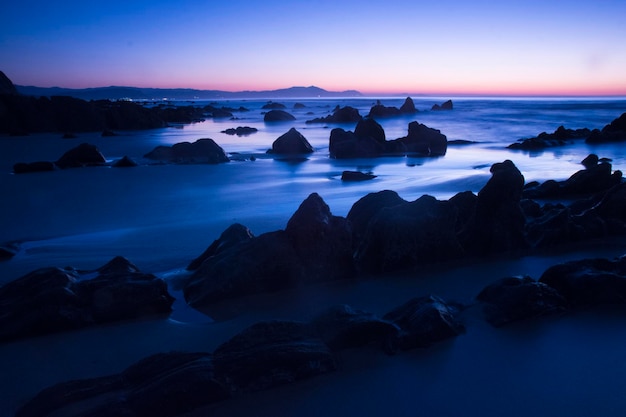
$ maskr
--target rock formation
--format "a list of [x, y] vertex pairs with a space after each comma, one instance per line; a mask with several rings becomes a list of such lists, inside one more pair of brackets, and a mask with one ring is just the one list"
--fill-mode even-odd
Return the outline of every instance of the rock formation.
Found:
[[192, 143], [186, 142], [177, 143], [172, 146], [158, 146], [143, 157], [157, 161], [172, 163], [185, 164], [203, 163], [214, 164], [229, 162], [229, 160], [222, 148], [209, 138], [203, 138]]
[[289, 131], [282, 135], [273, 142], [272, 147], [267, 153], [282, 155], [299, 155], [313, 153], [314, 149], [302, 134], [293, 127]]

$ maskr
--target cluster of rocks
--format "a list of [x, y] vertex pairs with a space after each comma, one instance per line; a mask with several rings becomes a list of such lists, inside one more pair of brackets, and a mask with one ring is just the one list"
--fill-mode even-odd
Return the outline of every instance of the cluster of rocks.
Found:
[[376, 104], [371, 108], [369, 114], [368, 112], [368, 117], [375, 118], [392, 117], [404, 115], [410, 115], [416, 113], [418, 111], [415, 107], [413, 100], [408, 96], [403, 104], [400, 108], [392, 106], [385, 106], [378, 100]]
[[337, 370], [339, 361], [336, 351], [370, 345], [379, 345], [386, 353], [427, 346], [462, 333], [465, 329], [455, 318], [456, 310], [437, 297], [428, 296], [413, 299], [380, 318], [373, 314], [353, 309], [345, 305], [334, 306], [325, 310], [308, 322], [276, 320], [256, 323], [219, 346], [212, 352], [171, 352], [152, 355], [130, 366], [119, 374], [61, 383], [43, 390], [17, 412], [16, 417], [60, 415], [80, 403], [82, 411], [74, 416], [113, 415], [168, 417], [177, 415], [248, 392], [263, 390]]
[[[50, 161], [22, 162], [16, 163], [13, 167], [13, 172], [17, 174], [33, 172], [50, 171], [58, 169], [63, 169], [90, 166], [104, 166], [107, 162], [105, 158], [96, 146], [88, 143], [83, 143], [73, 148], [66, 152], [55, 162]], [[118, 167], [136, 165], [133, 161], [126, 157], [122, 159], [112, 165]]]
[[417, 122], [409, 123], [407, 136], [387, 141], [383, 127], [371, 117], [362, 118], [357, 124], [354, 132], [335, 127], [331, 132], [329, 142], [329, 153], [332, 158], [365, 158], [385, 156], [402, 156], [410, 154], [424, 156], [440, 156], [445, 154], [447, 150], [447, 138], [439, 130], [431, 128]]
[[561, 146], [584, 140], [585, 143], [591, 144], [595, 144], [626, 141], [626, 113], [623, 114], [601, 129], [595, 129], [591, 130], [587, 128], [575, 129], [568, 129], [563, 126], [559, 126], [553, 133], [549, 133], [543, 132], [535, 137], [521, 139], [517, 142], [511, 144], [506, 148], [517, 150], [527, 150], [529, 151]]
[[440, 105], [438, 104], [434, 104], [431, 109], [431, 110], [436, 111], [446, 111], [453, 110], [453, 104], [452, 100], [447, 100]]
[[309, 120], [305, 122], [306, 124], [323, 123], [333, 123], [337, 124], [348, 123], [354, 123], [358, 122], [363, 118], [357, 109], [350, 106], [343, 106], [345, 107], [336, 106], [332, 114], [324, 117], [316, 118]]
[[229, 162], [230, 160], [224, 151], [213, 139], [207, 138], [202, 138], [192, 143], [188, 142], [182, 142], [169, 146], [158, 146], [150, 152], [144, 155], [144, 158], [156, 161], [180, 164], [215, 164]]
[[61, 415], [72, 409], [75, 416], [110, 415], [173, 417], [250, 392], [264, 390], [332, 372], [341, 368], [341, 351], [371, 346], [377, 347], [387, 354], [431, 346], [464, 333], [463, 312], [475, 307], [482, 309], [484, 319], [497, 328], [516, 322], [603, 305], [624, 305], [626, 301], [626, 256], [611, 260], [598, 258], [567, 262], [549, 267], [537, 281], [529, 277], [506, 277], [487, 285], [476, 297], [472, 305], [451, 303], [432, 295], [415, 297], [380, 317], [372, 313], [355, 309], [347, 305], [337, 305], [326, 308], [307, 321], [274, 320], [258, 322], [243, 330], [211, 352], [172, 352], [156, 354], [142, 359], [118, 374], [59, 383], [41, 391], [17, 411], [16, 417], [38, 417]]
[[246, 126], [239, 126], [236, 128], [230, 128], [220, 132], [230, 135], [245, 136], [247, 136], [257, 132], [259, 130], [257, 129], [252, 127]]
[[169, 314], [174, 299], [168, 292], [166, 283], [152, 274], [142, 272], [125, 258], [117, 257], [94, 271], [81, 271], [71, 268], [44, 268], [33, 271], [7, 284], [0, 288], [0, 304], [2, 308], [0, 315], [0, 341], [4, 342], [20, 338], [75, 329], [122, 320], [135, 319], [140, 317]]

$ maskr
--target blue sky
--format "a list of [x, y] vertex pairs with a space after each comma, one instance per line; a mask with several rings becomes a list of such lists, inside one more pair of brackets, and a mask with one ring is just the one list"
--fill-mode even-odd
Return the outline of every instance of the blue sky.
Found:
[[355, 89], [367, 93], [428, 93], [626, 95], [626, 0], [528, 1], [391, 1], [387, 2], [236, 0], [214, 2], [193, 0], [171, 1], [64, 1], [58, 2], [22, 0], [0, 4], [0, 68], [15, 84], [77, 88], [116, 85], [234, 90], [260, 90], [312, 84], [331, 90]]

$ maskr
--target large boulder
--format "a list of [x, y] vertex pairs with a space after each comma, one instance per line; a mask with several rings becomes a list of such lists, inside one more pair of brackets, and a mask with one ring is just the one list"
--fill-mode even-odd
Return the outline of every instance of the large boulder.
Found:
[[352, 254], [352, 231], [349, 222], [343, 217], [332, 215], [329, 207], [317, 193], [312, 193], [301, 204], [297, 210], [288, 221], [285, 231], [295, 250], [304, 269], [304, 281], [309, 282], [317, 282], [350, 278], [354, 275], [355, 269]]
[[292, 121], [297, 119], [294, 116], [287, 112], [283, 110], [271, 110], [264, 115], [264, 122], [277, 122]]
[[399, 110], [403, 114], [412, 114], [417, 112], [419, 110], [417, 110], [413, 101], [411, 97], [407, 97], [402, 105]]
[[397, 206], [408, 202], [400, 197], [395, 191], [385, 190], [374, 193], [370, 193], [360, 199], [352, 206], [347, 215], [347, 219], [351, 224], [353, 232], [353, 243], [358, 244], [365, 235], [370, 221], [376, 216], [378, 212], [384, 208]]
[[438, 297], [432, 295], [414, 298], [384, 315], [383, 319], [394, 323], [402, 329], [399, 338], [399, 347], [404, 350], [422, 347], [427, 347], [437, 342], [459, 335], [465, 331], [464, 327], [455, 317], [457, 309], [449, 305], [445, 301]]
[[612, 260], [601, 258], [586, 259], [567, 262], [552, 266], [543, 273], [539, 281], [557, 290], [566, 300], [571, 307], [592, 306], [606, 304], [617, 304], [622, 305], [626, 304], [626, 256]]
[[408, 124], [408, 135], [398, 139], [390, 141], [388, 147], [392, 153], [409, 154], [418, 154], [426, 156], [438, 156], [445, 155], [447, 148], [447, 137], [438, 130], [419, 123], [415, 121]]
[[376, 101], [378, 102], [373, 106], [371, 108], [369, 112], [368, 117], [375, 118], [381, 118], [398, 116], [403, 113], [396, 107], [383, 105], [380, 101]]
[[173, 417], [192, 411], [197, 408], [229, 398], [231, 394], [224, 384], [215, 379], [212, 354], [200, 352], [170, 352], [157, 354], [146, 358], [132, 365], [119, 374], [60, 383], [43, 390], [18, 410], [16, 417], [41, 417], [57, 415], [71, 415], [76, 417], [99, 416], [129, 416]]
[[262, 234], [256, 237], [239, 242], [228, 248], [205, 260], [184, 285], [183, 291], [186, 301], [194, 307], [206, 306], [228, 299], [245, 295], [266, 292], [273, 292], [297, 286], [302, 280], [304, 272], [296, 251], [285, 231], [276, 231]]
[[331, 131], [329, 142], [329, 151], [331, 157], [340, 159], [347, 158], [376, 157], [382, 155], [385, 151], [386, 142], [384, 128], [372, 118], [365, 118], [358, 121], [354, 132], [344, 130], [340, 128], [336, 128]]
[[56, 165], [62, 169], [89, 166], [105, 165], [106, 160], [102, 154], [96, 146], [88, 143], [83, 143], [76, 147], [71, 149], [65, 153], [56, 161]]
[[376, 273], [396, 271], [414, 268], [420, 265], [441, 262], [461, 257], [463, 252], [456, 235], [455, 227], [457, 216], [457, 209], [447, 201], [440, 201], [431, 196], [425, 195], [410, 203], [406, 202], [397, 205], [380, 209], [377, 213], [369, 222], [365, 233], [355, 253], [355, 260], [360, 268], [365, 271]]
[[215, 375], [220, 380], [225, 382], [231, 391], [254, 390], [265, 389], [333, 371], [336, 369], [336, 362], [328, 346], [314, 334], [307, 323], [287, 321], [270, 321], [254, 324], [217, 348], [214, 352]]
[[490, 170], [492, 176], [485, 186], [479, 191], [474, 211], [459, 236], [464, 249], [468, 254], [482, 256], [496, 253], [517, 251], [529, 247], [525, 235], [525, 225], [526, 221], [520, 203], [525, 178], [511, 160], [506, 161], [492, 165]]
[[186, 270], [196, 270], [208, 259], [239, 243], [247, 241], [254, 238], [254, 234], [246, 227], [238, 223], [235, 223], [228, 227], [200, 256], [195, 259], [187, 266]]
[[230, 161], [224, 151], [213, 139], [207, 138], [202, 138], [192, 143], [188, 142], [182, 142], [169, 146], [158, 146], [150, 152], [144, 155], [145, 158], [158, 161], [171, 163], [186, 164], [202, 163], [215, 164], [222, 163]]
[[289, 131], [282, 135], [273, 142], [271, 150], [268, 151], [268, 153], [284, 155], [298, 155], [311, 153], [315, 152], [313, 148], [306, 138], [298, 131], [292, 127]]
[[566, 307], [565, 299], [558, 291], [542, 282], [536, 281], [529, 277], [511, 277], [503, 278], [485, 287], [477, 296], [477, 300], [483, 303], [486, 320], [491, 324], [497, 327], [505, 325], [515, 321], [534, 318], [564, 311]]
[[0, 288], [0, 304], [3, 308], [0, 317], [0, 340], [7, 340], [81, 328], [86, 326], [149, 316], [169, 314], [174, 299], [168, 292], [166, 283], [151, 274], [142, 273], [124, 258], [118, 257], [97, 271], [79, 271], [72, 269], [44, 268], [33, 271], [7, 284]]

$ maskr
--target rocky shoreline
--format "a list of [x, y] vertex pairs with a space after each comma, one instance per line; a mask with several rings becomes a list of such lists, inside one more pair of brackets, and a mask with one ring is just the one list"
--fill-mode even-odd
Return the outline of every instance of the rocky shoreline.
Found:
[[[215, 303], [255, 293], [263, 293], [339, 280], [357, 279], [361, 276], [383, 276], [392, 272], [416, 270], [424, 266], [462, 259], [486, 259], [513, 253], [524, 253], [565, 243], [626, 234], [626, 186], [619, 172], [612, 172], [609, 162], [592, 156], [585, 159], [585, 168], [571, 176], [598, 175], [593, 169], [602, 164], [601, 175], [617, 179], [610, 186], [594, 180], [595, 189], [584, 188], [567, 195], [576, 197], [567, 203], [526, 198], [537, 185], [526, 185], [522, 174], [510, 160], [492, 165], [492, 177], [479, 193], [463, 192], [443, 202], [427, 195], [408, 203], [391, 190], [369, 194], [355, 203], [346, 217], [334, 216], [319, 194], [311, 194], [296, 211], [284, 229], [256, 236], [243, 225], [233, 224], [188, 266], [192, 276], [180, 283], [188, 304], [201, 310]], [[460, 318], [464, 309], [482, 308], [485, 320], [498, 327], [517, 321], [605, 305], [623, 305], [626, 298], [626, 265], [623, 259], [588, 259], [551, 266], [538, 280], [530, 277], [505, 277], [485, 287], [470, 304], [441, 299], [435, 295], [421, 295], [379, 317], [351, 306], [330, 306], [309, 322], [266, 321], [250, 326], [212, 352], [168, 352], [149, 357], [118, 374], [58, 384], [41, 392], [18, 412], [18, 416], [52, 415], [78, 403], [90, 405], [81, 415], [145, 415], [176, 416], [193, 409], [251, 391], [262, 390], [337, 370], [337, 351], [375, 345], [388, 354], [430, 345], [470, 330]], [[155, 304], [151, 299], [129, 296], [127, 306], [118, 294], [136, 294], [134, 276], [141, 273], [129, 261], [119, 258], [93, 272], [68, 269], [37, 270], [0, 288], [0, 304], [13, 307], [3, 317], [18, 331], [11, 337], [30, 337], [40, 329], [55, 330], [49, 323], [63, 323], [59, 331], [100, 323], [97, 319], [81, 320], [91, 311], [115, 311], [120, 313], [109, 321], [167, 313], [169, 294], [154, 293], [165, 302], [163, 311], [145, 308]], [[46, 293], [59, 295], [40, 299], [54, 304], [39, 304], [39, 311], [60, 311], [61, 319], [21, 314], [25, 292], [32, 293], [32, 276], [51, 278], [38, 280]], [[80, 289], [84, 286], [94, 287], [98, 281], [98, 296]], [[68, 304], [62, 300], [80, 294], [87, 296]], [[67, 310], [70, 305], [80, 305], [83, 310]], [[101, 398], [117, 398], [103, 405]], [[66, 325], [69, 320], [78, 320], [77, 325]], [[160, 283], [151, 276], [148, 282]]]

